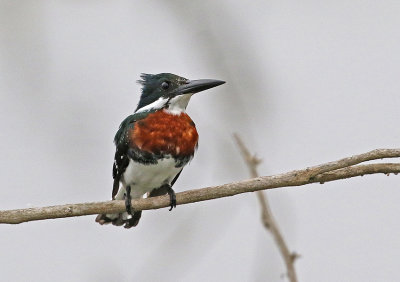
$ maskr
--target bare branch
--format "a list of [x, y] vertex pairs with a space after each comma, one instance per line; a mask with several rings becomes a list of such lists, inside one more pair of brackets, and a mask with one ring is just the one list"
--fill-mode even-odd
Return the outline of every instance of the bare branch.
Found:
[[[261, 191], [257, 191], [256, 194], [261, 206], [261, 213], [262, 221], [264, 225], [271, 233], [276, 243], [285, 262], [288, 276], [291, 282], [297, 282], [297, 277], [296, 272], [294, 266], [294, 262], [298, 255], [290, 252], [288, 247], [280, 231], [277, 223], [273, 215], [266, 195]], [[261, 161], [255, 157], [257, 156], [251, 154], [246, 147], [238, 134], [234, 134], [234, 137], [238, 145], [250, 171], [251, 177], [258, 177], [257, 166]]]
[[[177, 198], [177, 204], [179, 205], [231, 196], [238, 194], [281, 187], [296, 186], [300, 186], [312, 183], [320, 182], [320, 183], [370, 174], [382, 173], [387, 174], [400, 172], [400, 164], [394, 163], [389, 163], [361, 165], [352, 167], [353, 164], [376, 159], [400, 157], [400, 149], [383, 149], [373, 151], [334, 162], [339, 165], [343, 169], [334, 170], [338, 165], [334, 166], [330, 163], [291, 172], [270, 176], [264, 176], [242, 181], [199, 189], [190, 190], [176, 194]], [[88, 215], [103, 213], [116, 213], [125, 211], [124, 201], [110, 201], [104, 202], [73, 204], [56, 206], [0, 211], [0, 223], [16, 224], [29, 221]], [[169, 196], [165, 196], [143, 199], [132, 200], [132, 206], [137, 210], [146, 210], [163, 208], [169, 206], [170, 201]], [[328, 172], [321, 174], [316, 174], [315, 171], [322, 171]], [[344, 163], [349, 159], [348, 163]]]

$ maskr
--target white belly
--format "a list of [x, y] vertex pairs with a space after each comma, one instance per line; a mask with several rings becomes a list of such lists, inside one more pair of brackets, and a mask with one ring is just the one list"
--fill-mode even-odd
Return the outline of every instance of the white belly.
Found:
[[[129, 164], [125, 171], [121, 180], [124, 187], [131, 186], [131, 194], [132, 198], [138, 198], [142, 197], [145, 193], [149, 192], [156, 188], [158, 188], [164, 184], [170, 184], [173, 179], [180, 171], [183, 167], [175, 168], [176, 161], [171, 157], [165, 159], [159, 160], [157, 164], [152, 164], [146, 165], [137, 163], [130, 159]], [[122, 199], [124, 191], [119, 191], [116, 199]], [[124, 188], [119, 190], [125, 190]]]

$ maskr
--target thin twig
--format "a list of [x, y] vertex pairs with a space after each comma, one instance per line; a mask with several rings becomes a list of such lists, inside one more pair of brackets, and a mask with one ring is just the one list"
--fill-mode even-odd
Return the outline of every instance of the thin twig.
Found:
[[[285, 262], [288, 276], [291, 282], [297, 282], [297, 277], [294, 265], [295, 259], [299, 256], [295, 253], [291, 253], [280, 231], [276, 220], [272, 213], [267, 197], [262, 191], [257, 191], [256, 194], [261, 206], [261, 211], [262, 221], [267, 230], [269, 230], [274, 238], [276, 243]], [[249, 169], [252, 178], [258, 177], [257, 166], [261, 161], [254, 155], [252, 155], [244, 144], [239, 135], [235, 134], [234, 133], [234, 137], [237, 143], [243, 157]]]
[[[400, 172], [400, 163], [387, 163], [350, 166], [353, 164], [376, 159], [400, 157], [400, 149], [384, 149], [382, 150], [377, 150], [351, 157], [351, 161], [349, 167], [342, 166], [342, 169], [336, 170], [313, 176], [313, 171], [322, 169], [326, 164], [322, 165], [271, 176], [264, 176], [242, 181], [177, 193], [177, 204], [179, 205], [237, 195], [238, 194], [281, 187], [298, 186], [319, 182], [321, 183], [370, 174], [382, 173], [387, 174]], [[79, 216], [90, 215], [102, 213], [117, 213], [125, 211], [125, 206], [124, 201], [116, 201], [103, 202], [72, 204], [47, 207], [0, 211], [0, 223], [16, 224], [30, 221]], [[170, 202], [169, 196], [165, 196], [132, 200], [132, 206], [137, 210], [146, 210], [163, 208], [169, 206]]]

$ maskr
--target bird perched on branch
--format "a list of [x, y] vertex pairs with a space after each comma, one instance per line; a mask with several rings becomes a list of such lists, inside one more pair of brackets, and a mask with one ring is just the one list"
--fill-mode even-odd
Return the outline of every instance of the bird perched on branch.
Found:
[[198, 144], [198, 134], [194, 123], [186, 113], [186, 108], [192, 95], [201, 91], [224, 84], [224, 81], [207, 79], [191, 80], [168, 73], [159, 74], [142, 74], [139, 82], [142, 86], [142, 93], [136, 111], [122, 122], [114, 138], [116, 149], [113, 167], [113, 185], [112, 200], [125, 200], [126, 212], [115, 214], [99, 214], [95, 220], [102, 225], [110, 223], [119, 226], [123, 225], [127, 229], [137, 225], [141, 216], [141, 211], [135, 211], [131, 204], [131, 198], [142, 198], [146, 193], [150, 197], [163, 195], [168, 193], [170, 197], [170, 210], [176, 206], [176, 198], [173, 186], [183, 169], [193, 157]]

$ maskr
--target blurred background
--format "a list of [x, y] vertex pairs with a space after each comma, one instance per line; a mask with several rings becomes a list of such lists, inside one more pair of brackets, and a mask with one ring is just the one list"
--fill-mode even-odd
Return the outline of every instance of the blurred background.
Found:
[[[398, 1], [315, 1], [184, 1], [22, 1], [0, 0], [0, 174], [2, 181], [0, 192], [0, 209], [9, 209], [82, 202], [110, 200], [112, 183], [111, 171], [114, 152], [113, 137], [121, 121], [134, 110], [139, 98], [140, 88], [136, 81], [141, 73], [172, 72], [191, 79], [210, 78], [226, 80], [227, 84], [194, 96], [187, 110], [196, 123], [200, 136], [198, 153], [174, 186], [176, 192], [248, 179], [247, 169], [232, 138], [233, 131], [239, 133], [250, 150], [263, 159], [259, 171], [261, 175], [269, 175], [318, 164], [378, 148], [394, 148], [399, 146], [400, 90], [400, 6]], [[233, 197], [182, 206], [170, 212], [166, 209], [145, 212], [138, 227], [130, 230], [96, 224], [92, 216], [0, 226], [0, 261], [1, 281], [287, 281], [283, 261], [270, 235], [261, 224], [257, 199], [253, 193]], [[268, 192], [272, 208], [289, 248], [302, 256], [295, 264], [299, 281], [399, 281], [400, 226], [398, 218], [400, 211], [399, 177], [377, 175], [328, 183], [272, 190]]]

